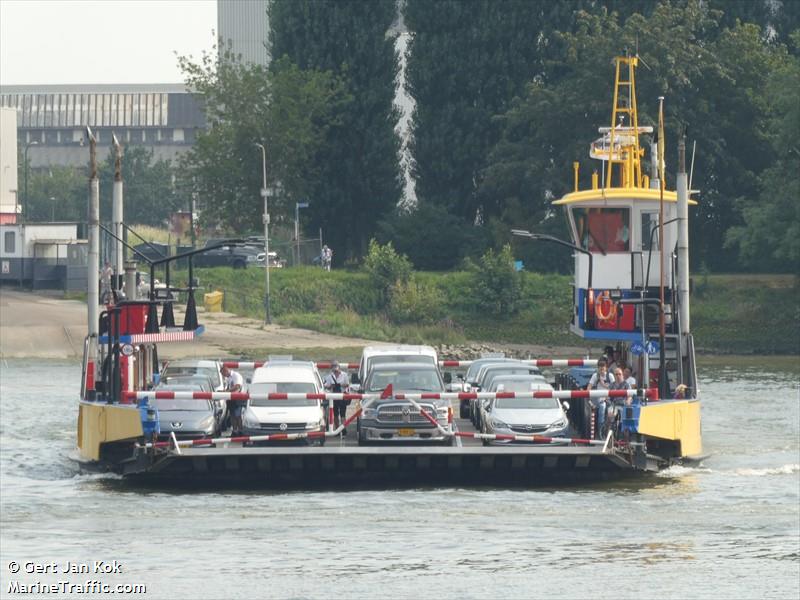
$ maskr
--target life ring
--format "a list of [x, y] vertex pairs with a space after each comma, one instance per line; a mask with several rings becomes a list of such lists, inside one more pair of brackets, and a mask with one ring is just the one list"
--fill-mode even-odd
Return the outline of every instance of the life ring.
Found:
[[598, 319], [602, 321], [607, 322], [615, 319], [617, 315], [617, 304], [612, 299], [608, 291], [605, 291], [599, 294], [595, 302], [595, 313]]

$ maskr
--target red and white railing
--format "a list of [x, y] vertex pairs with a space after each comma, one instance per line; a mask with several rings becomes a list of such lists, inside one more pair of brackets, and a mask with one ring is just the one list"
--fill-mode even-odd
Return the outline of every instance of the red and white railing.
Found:
[[520, 392], [436, 393], [394, 394], [389, 387], [381, 394], [325, 393], [321, 394], [286, 393], [252, 394], [241, 392], [176, 392], [160, 391], [124, 392], [126, 399], [186, 399], [243, 401], [250, 400], [298, 400], [303, 399], [326, 400], [359, 400], [360, 404], [355, 412], [337, 428], [326, 431], [269, 434], [257, 436], [243, 436], [152, 442], [140, 445], [145, 448], [185, 447], [229, 443], [242, 443], [315, 439], [338, 436], [344, 429], [360, 416], [364, 409], [377, 400], [390, 398], [408, 401], [436, 428], [444, 435], [486, 440], [511, 441], [541, 444], [568, 444], [601, 445], [607, 443], [602, 440], [575, 438], [563, 438], [518, 434], [491, 434], [453, 431], [452, 407], [449, 407], [446, 427], [420, 405], [418, 401], [436, 399], [446, 400], [512, 398], [555, 398], [559, 399], [592, 398], [622, 398], [644, 395], [653, 400], [659, 399], [657, 389], [637, 390], [567, 390]]
[[625, 398], [640, 395], [645, 396], [652, 401], [658, 401], [658, 391], [655, 387], [647, 389], [611, 390], [543, 390], [523, 392], [453, 392], [435, 393], [431, 392], [411, 393], [395, 393], [391, 392], [375, 393], [272, 393], [251, 394], [246, 392], [203, 392], [145, 391], [123, 392], [124, 400], [128, 402], [144, 399], [183, 399], [240, 401], [255, 400], [259, 401], [276, 400], [355, 400], [364, 401], [390, 397], [400, 400], [414, 401], [419, 400], [452, 400], [533, 398], [579, 399], [598, 398]]
[[[527, 360], [519, 360], [518, 362], [533, 366], [540, 367], [596, 367], [597, 363], [597, 359], [531, 359]], [[476, 361], [470, 360], [444, 360], [439, 362], [440, 368], [462, 368], [471, 366]]]
[[[270, 361], [223, 361], [222, 365], [232, 369], [253, 369], [262, 367], [268, 364]], [[356, 370], [360, 367], [358, 362], [353, 363], [345, 361], [339, 361], [340, 367], [347, 370]], [[319, 361], [315, 363], [318, 369], [326, 370], [332, 369], [333, 361]]]
[[[537, 367], [555, 367], [559, 368], [568, 367], [596, 367], [597, 363], [597, 359], [531, 359], [527, 360], [519, 360], [518, 362]], [[223, 365], [233, 369], [254, 369], [267, 365], [269, 361], [223, 361]], [[443, 360], [438, 363], [440, 368], [466, 368], [472, 365], [475, 360]], [[358, 362], [339, 361], [340, 367], [347, 370], [357, 370], [360, 366]], [[326, 370], [332, 368], [333, 361], [319, 361], [315, 363], [318, 369]]]

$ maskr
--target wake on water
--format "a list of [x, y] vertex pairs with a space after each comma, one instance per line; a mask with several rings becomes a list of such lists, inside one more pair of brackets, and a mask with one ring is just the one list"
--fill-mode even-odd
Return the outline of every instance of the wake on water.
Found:
[[693, 475], [718, 472], [719, 473], [729, 473], [734, 476], [741, 477], [756, 477], [776, 475], [786, 475], [796, 473], [800, 470], [800, 464], [795, 463], [793, 464], [787, 464], [777, 467], [753, 468], [741, 468], [726, 472], [720, 471], [715, 471], [709, 468], [701, 466], [697, 467], [688, 467], [680, 465], [676, 465], [668, 468], [658, 473], [657, 476], [667, 478], [678, 478]]

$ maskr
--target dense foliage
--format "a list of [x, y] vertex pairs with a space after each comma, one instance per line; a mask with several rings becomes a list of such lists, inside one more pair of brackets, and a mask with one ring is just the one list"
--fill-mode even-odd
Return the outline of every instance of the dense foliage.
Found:
[[373, 0], [367, 9], [361, 0], [340, 0], [336, 2], [321, 2], [314, 0], [274, 0], [270, 5], [270, 18], [272, 53], [275, 58], [285, 57], [301, 69], [316, 69], [333, 72], [340, 77], [352, 101], [335, 111], [336, 121], [327, 131], [316, 155], [315, 165], [320, 171], [320, 177], [311, 182], [307, 193], [311, 230], [322, 228], [326, 241], [335, 251], [334, 260], [363, 255], [380, 219], [394, 208], [401, 198], [401, 179], [399, 167], [399, 140], [394, 130], [400, 114], [393, 104], [399, 63], [390, 29], [396, 17], [395, 0]]
[[[588, 146], [599, 126], [608, 125], [611, 112], [613, 56], [637, 50], [642, 59], [637, 82], [641, 125], [655, 123], [658, 96], [666, 96], [668, 166], [674, 167], [677, 134], [688, 125], [689, 143], [698, 140], [693, 187], [700, 190], [699, 205], [693, 214], [693, 261], [717, 269], [736, 268], [724, 241], [741, 250], [743, 261], [766, 253], [770, 269], [793, 269], [788, 249], [775, 251], [754, 241], [758, 238], [774, 238], [771, 230], [777, 226], [780, 240], [792, 239], [787, 223], [754, 216], [776, 186], [775, 168], [786, 173], [795, 163], [778, 158], [792, 146], [777, 147], [770, 123], [787, 121], [798, 102], [779, 101], [778, 96], [797, 97], [787, 72], [798, 52], [786, 33], [798, 26], [798, 3], [703, 1], [657, 2], [578, 1], [570, 3], [457, 3], [444, 12], [445, 3], [409, 0], [405, 12], [414, 35], [409, 58], [409, 87], [416, 100], [414, 146], [420, 203], [435, 203], [468, 220], [479, 217], [495, 248], [507, 241], [512, 227], [565, 236], [562, 214], [551, 209], [550, 201], [572, 188], [571, 164], [579, 159], [585, 179], [596, 165], [588, 160]], [[547, 270], [569, 266], [562, 248], [518, 243], [516, 253], [531, 268]], [[529, 53], [526, 72], [514, 59]], [[518, 23], [528, 34], [517, 39]], [[674, 186], [674, 172], [669, 172], [668, 185]], [[800, 134], [795, 124], [788, 136]]]
[[184, 158], [184, 178], [198, 195], [204, 224], [239, 233], [251, 233], [261, 228], [264, 201], [260, 191], [263, 184], [262, 154], [255, 144], [261, 144], [266, 148], [267, 187], [271, 196], [269, 210], [274, 224], [291, 219], [294, 212], [294, 203], [305, 199], [320, 182], [325, 180], [324, 165], [316, 158], [329, 130], [338, 126], [337, 112], [351, 101], [338, 78], [329, 72], [302, 70], [287, 60], [277, 60], [269, 70], [259, 65], [242, 63], [227, 49], [220, 56], [205, 54], [198, 63], [182, 57], [180, 62], [189, 86], [203, 96], [209, 128], [201, 133], [192, 149]]
[[[173, 171], [170, 161], [154, 159], [152, 150], [139, 146], [128, 146], [123, 148], [121, 167], [123, 183], [124, 218], [127, 223], [163, 226], [173, 211], [189, 209], [187, 195], [181, 195], [173, 184]], [[28, 175], [28, 221], [61, 221], [80, 222], [85, 221], [88, 208], [88, 174], [85, 168], [50, 167], [46, 169], [30, 169]], [[101, 221], [110, 221], [112, 217], [112, 207], [114, 168], [114, 156], [113, 151], [98, 166], [100, 185], [100, 211]], [[24, 165], [21, 165], [21, 178], [24, 188]]]
[[[127, 221], [160, 225], [174, 209], [186, 210], [194, 194], [204, 225], [242, 235], [260, 231], [263, 208], [260, 142], [266, 147], [270, 210], [275, 231], [291, 232], [295, 202], [311, 203], [302, 215], [309, 232], [321, 229], [339, 264], [364, 258], [370, 238], [391, 246], [419, 269], [446, 270], [512, 242], [511, 227], [566, 237], [564, 217], [550, 202], [572, 188], [572, 161], [580, 161], [583, 187], [598, 164], [588, 158], [588, 145], [611, 118], [613, 57], [629, 52], [641, 56], [637, 79], [640, 125], [655, 124], [658, 96], [665, 96], [667, 184], [673, 188], [677, 137], [686, 129], [689, 154], [697, 141], [692, 183], [699, 204], [691, 212], [692, 262], [716, 270], [797, 271], [800, 260], [800, 157], [796, 141], [800, 136], [800, 2], [792, 0], [573, 0], [569, 2], [462, 0], [375, 0], [366, 11], [362, 1], [273, 0], [270, 11], [272, 65], [268, 68], [242, 64], [224, 48], [195, 61], [180, 58], [188, 85], [204, 98], [209, 124], [178, 169], [141, 148], [127, 147], [123, 161]], [[28, 171], [28, 218], [83, 221], [86, 210], [86, 181], [84, 172], [55, 168]], [[401, 188], [395, 98], [398, 70], [395, 36], [404, 25], [409, 31], [406, 86], [416, 102], [411, 142], [418, 206], [399, 210]], [[565, 248], [526, 241], [511, 246], [527, 270], [568, 272], [572, 264]], [[109, 218], [113, 158], [101, 164], [101, 215]], [[406, 282], [403, 292], [411, 299], [425, 291]], [[20, 165], [19, 182], [23, 189], [25, 165]]]
[[[318, 268], [304, 267], [273, 270], [271, 294], [273, 316], [279, 323], [347, 336], [406, 343], [462, 343], [468, 340], [530, 344], [582, 345], [581, 341], [568, 331], [571, 309], [571, 276], [518, 272], [520, 293], [516, 315], [502, 314], [489, 316], [475, 301], [475, 272], [453, 271], [446, 273], [412, 272], [388, 311], [366, 272], [338, 270], [327, 272]], [[798, 280], [788, 276], [708, 275], [695, 278], [695, 292], [692, 297], [692, 327], [701, 352], [745, 354], [800, 354], [800, 320], [797, 313]], [[262, 320], [264, 301], [263, 272], [259, 269], [234, 270], [229, 268], [199, 269], [196, 273], [206, 290], [225, 290], [224, 310]]]

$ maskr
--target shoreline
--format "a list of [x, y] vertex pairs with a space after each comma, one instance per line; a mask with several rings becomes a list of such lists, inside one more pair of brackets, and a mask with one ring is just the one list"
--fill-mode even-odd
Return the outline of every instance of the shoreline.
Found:
[[[355, 360], [364, 345], [386, 345], [390, 343], [338, 336], [275, 324], [265, 326], [262, 321], [229, 313], [208, 313], [198, 306], [198, 314], [207, 330], [197, 341], [162, 345], [159, 353], [165, 358], [197, 358], [211, 356], [222, 358], [248, 357], [253, 358], [289, 351], [301, 356], [312, 352], [318, 360], [332, 358]], [[86, 330], [86, 305], [82, 301], [65, 299], [52, 295], [0, 288], [0, 359], [80, 359]], [[501, 351], [521, 357], [556, 358], [591, 358], [602, 354], [602, 345], [592, 348], [580, 344], [576, 337], [575, 344], [522, 344], [495, 342], [474, 342], [456, 345], [442, 345], [440, 355], [449, 359], [464, 354], [478, 355], [481, 351]], [[789, 354], [732, 354], [698, 350], [698, 363], [706, 364], [746, 365], [756, 359], [760, 364], [764, 360], [800, 369], [800, 356]], [[176, 324], [183, 320], [183, 311], [175, 310]]]

